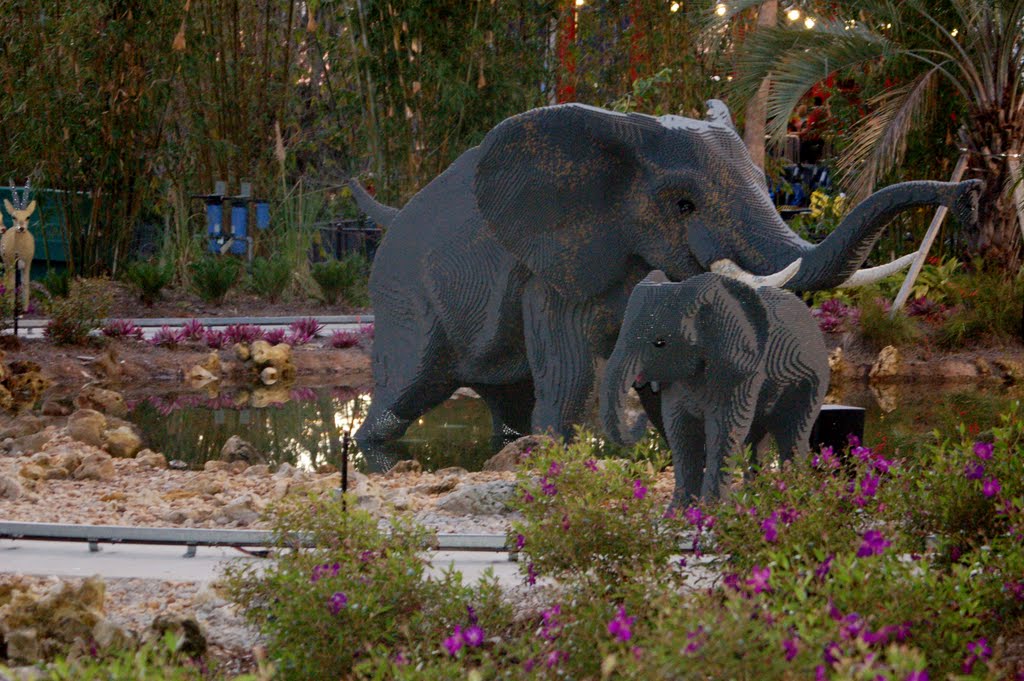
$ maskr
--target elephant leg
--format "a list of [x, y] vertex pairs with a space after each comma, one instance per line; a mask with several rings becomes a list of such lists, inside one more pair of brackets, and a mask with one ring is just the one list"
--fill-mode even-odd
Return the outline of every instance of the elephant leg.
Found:
[[778, 405], [785, 405], [784, 409], [774, 408], [772, 432], [778, 447], [780, 464], [790, 460], [795, 456], [802, 457], [808, 453], [810, 437], [821, 399], [810, 386], [803, 384], [789, 388]]
[[692, 414], [677, 404], [672, 404], [670, 396], [666, 396], [665, 400], [669, 407], [665, 409], [667, 440], [671, 448], [675, 483], [670, 509], [675, 509], [688, 505], [700, 496], [705, 464], [705, 428], [703, 419]]
[[596, 371], [589, 336], [594, 316], [591, 306], [567, 301], [542, 283], [535, 280], [528, 285], [523, 297], [527, 355], [533, 380], [535, 401], [532, 413], [532, 431], [541, 433], [548, 432], [567, 438], [571, 437], [573, 425], [582, 422], [589, 400], [593, 397]]
[[375, 331], [374, 366], [374, 391], [367, 414], [355, 437], [370, 466], [371, 471], [387, 470], [396, 460], [396, 456], [386, 444], [401, 437], [412, 423], [423, 414], [450, 397], [458, 385], [451, 371], [445, 347], [445, 340], [439, 324], [423, 325], [427, 330], [423, 333], [409, 325], [399, 325], [383, 317], [378, 320]]
[[530, 432], [531, 426], [531, 416], [534, 404], [534, 387], [532, 381], [528, 380], [509, 385], [470, 385], [485, 401], [492, 414], [493, 444], [499, 447]]
[[763, 381], [763, 377], [755, 375], [744, 379], [734, 387], [722, 386], [728, 393], [725, 400], [719, 404], [711, 405], [705, 413], [705, 442], [707, 459], [701, 494], [703, 498], [709, 499], [718, 498], [722, 480], [721, 473], [723, 461], [731, 454], [739, 450], [748, 437], [756, 411], [756, 399]]

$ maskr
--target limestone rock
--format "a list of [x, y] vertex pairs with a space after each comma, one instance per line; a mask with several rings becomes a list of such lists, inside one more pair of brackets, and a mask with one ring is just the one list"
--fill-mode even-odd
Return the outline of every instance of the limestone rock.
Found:
[[130, 458], [135, 456], [142, 448], [142, 443], [141, 439], [132, 428], [124, 426], [105, 431], [105, 449], [114, 456], [121, 458]]
[[154, 452], [149, 449], [144, 449], [139, 451], [135, 458], [138, 463], [143, 467], [163, 469], [168, 468], [167, 460], [163, 454]]
[[263, 408], [275, 404], [285, 404], [291, 399], [289, 390], [286, 384], [280, 383], [272, 387], [268, 386], [254, 389], [251, 398], [251, 406], [255, 408]]
[[244, 474], [245, 477], [261, 477], [269, 475], [270, 470], [268, 464], [256, 464], [247, 468]]
[[436, 470], [434, 474], [440, 477], [454, 476], [458, 478], [461, 478], [469, 474], [468, 470], [462, 467], [456, 466], [451, 466]]
[[99, 576], [87, 578], [80, 586], [61, 580], [42, 594], [29, 587], [17, 585], [6, 594], [0, 609], [0, 633], [7, 643], [7, 657], [15, 663], [32, 663], [66, 651], [75, 643], [87, 643], [91, 638], [96, 624], [102, 620], [105, 594], [105, 585]]
[[249, 468], [249, 464], [242, 460], [238, 460], [230, 463], [229, 470], [232, 474], [242, 474]]
[[113, 463], [112, 457], [108, 454], [100, 452], [96, 452], [86, 456], [83, 460], [79, 467], [74, 470], [73, 477], [78, 480], [110, 480], [114, 478], [116, 474], [116, 469]]
[[393, 478], [403, 474], [412, 473], [418, 474], [422, 472], [422, 465], [417, 460], [404, 460], [398, 462], [390, 469], [385, 473], [385, 477], [389, 478]]
[[66, 429], [68, 436], [80, 442], [101, 448], [105, 441], [104, 434], [107, 424], [107, 418], [99, 412], [92, 409], [80, 409], [70, 416]]
[[237, 435], [232, 435], [225, 443], [221, 449], [219, 460], [229, 462], [242, 461], [249, 465], [266, 463], [266, 458], [263, 454], [256, 450], [253, 445]]
[[295, 467], [288, 462], [284, 462], [279, 465], [277, 470], [274, 474], [274, 478], [279, 479], [292, 477], [296, 472]]
[[515, 471], [519, 464], [533, 451], [553, 442], [551, 437], [544, 435], [527, 435], [512, 442], [507, 445], [485, 463], [482, 470], [486, 472], [494, 472]]
[[409, 491], [415, 494], [437, 495], [446, 493], [452, 491], [459, 483], [459, 479], [455, 476], [448, 476], [436, 482], [422, 484], [412, 487]]
[[273, 367], [265, 367], [260, 372], [260, 381], [265, 385], [274, 385], [279, 379], [279, 373], [277, 369]]
[[475, 485], [468, 485], [448, 495], [437, 502], [436, 509], [458, 515], [490, 515], [507, 513], [511, 510], [508, 503], [514, 499], [516, 491], [516, 485], [512, 482], [499, 480]]
[[1024, 382], [1024, 365], [1016, 360], [1001, 358], [993, 361], [998, 368], [1004, 372], [1004, 379], [1007, 384], [1014, 384]]
[[828, 361], [831, 377], [830, 383], [835, 384], [840, 382], [845, 378], [852, 373], [850, 369], [849, 362], [845, 359], [843, 348], [838, 346], [829, 353]]
[[237, 360], [244, 362], [248, 361], [251, 357], [250, 349], [248, 345], [240, 343], [236, 343], [233, 347], [233, 351]]
[[68, 416], [72, 411], [72, 407], [63, 400], [52, 398], [48, 398], [42, 403], [41, 410], [41, 414], [52, 416]]
[[46, 478], [46, 470], [44, 467], [37, 464], [30, 463], [22, 466], [21, 467], [18, 475], [28, 480], [41, 480]]
[[89, 366], [96, 371], [99, 375], [111, 380], [116, 380], [120, 378], [122, 372], [121, 367], [117, 360], [116, 351], [111, 347], [94, 359], [89, 362]]
[[65, 468], [70, 471], [74, 471], [82, 462], [83, 455], [81, 448], [68, 444], [63, 444], [50, 449], [46, 453], [50, 458], [52, 465]]
[[194, 365], [186, 374], [186, 380], [194, 387], [201, 387], [218, 380], [217, 376], [201, 365]]
[[891, 345], [883, 348], [880, 352], [875, 362], [871, 368], [869, 374], [869, 379], [883, 381], [893, 379], [899, 375], [901, 364], [901, 357], [897, 348]]
[[39, 452], [43, 447], [56, 433], [52, 427], [48, 427], [47, 429], [42, 431], [14, 439], [10, 444], [8, 450], [11, 455], [24, 455]]
[[91, 385], [88, 385], [82, 388], [75, 400], [75, 406], [81, 409], [92, 409], [101, 413], [123, 418], [128, 415], [128, 408], [123, 396], [118, 392]]
[[271, 345], [268, 341], [258, 340], [251, 345], [251, 359], [258, 369], [262, 369], [269, 366], [278, 370], [279, 374], [283, 377], [285, 371], [291, 364], [291, 346], [286, 343]]
[[102, 619], [94, 625], [92, 632], [92, 639], [95, 641], [99, 648], [104, 650], [113, 648], [122, 650], [130, 648], [135, 642], [135, 639], [131, 632], [121, 627], [106, 619]]
[[215, 520], [224, 524], [231, 523], [236, 523], [240, 525], [248, 525], [255, 521], [259, 518], [259, 508], [262, 504], [257, 498], [252, 495], [243, 495], [233, 500], [216, 512], [215, 516]]
[[166, 632], [173, 632], [176, 637], [181, 640], [180, 651], [188, 657], [193, 658], [199, 657], [206, 653], [207, 645], [206, 635], [201, 625], [194, 615], [168, 614], [157, 615], [151, 625], [150, 632], [153, 639], [161, 640]]
[[341, 488], [341, 472], [325, 476], [306, 475], [294, 476], [288, 489], [288, 494], [319, 494]]
[[209, 460], [204, 463], [203, 470], [207, 472], [211, 472], [228, 471], [230, 468], [230, 463], [218, 460]]
[[25, 413], [18, 416], [8, 425], [0, 431], [0, 439], [24, 437], [38, 432], [44, 429], [47, 424], [45, 420], [31, 413]]
[[17, 500], [22, 496], [23, 492], [21, 485], [16, 479], [9, 476], [0, 475], [0, 499], [13, 501]]
[[199, 366], [207, 371], [214, 376], [219, 376], [222, 370], [222, 365], [220, 360], [219, 353], [215, 350], [211, 350], [206, 360]]

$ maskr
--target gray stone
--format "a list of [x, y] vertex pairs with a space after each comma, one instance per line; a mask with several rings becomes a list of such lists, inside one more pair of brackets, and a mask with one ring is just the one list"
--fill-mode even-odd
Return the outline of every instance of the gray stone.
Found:
[[0, 499], [15, 501], [19, 499], [23, 493], [20, 483], [14, 478], [7, 476], [0, 475]]
[[85, 457], [79, 467], [74, 470], [73, 477], [77, 480], [112, 480], [116, 475], [116, 469], [111, 456], [105, 453], [95, 452]]
[[156, 453], [149, 449], [143, 449], [137, 453], [135, 460], [142, 466], [151, 468], [164, 469], [168, 468], [168, 464], [164, 455], [160, 453]]
[[512, 509], [507, 505], [515, 498], [516, 490], [515, 483], [508, 481], [493, 481], [474, 485], [467, 485], [439, 500], [436, 505], [436, 509], [457, 515], [488, 515], [509, 513]]
[[410, 473], [415, 473], [417, 474], [422, 472], [422, 466], [419, 461], [413, 460], [404, 460], [398, 462], [385, 473], [385, 477], [391, 478]]
[[415, 494], [437, 495], [446, 493], [454, 489], [459, 483], [458, 477], [454, 476], [448, 476], [438, 481], [414, 486], [409, 491]]
[[543, 435], [528, 435], [517, 439], [507, 445], [484, 463], [482, 470], [486, 472], [504, 472], [515, 471], [523, 460], [533, 451], [553, 442], [553, 438]]
[[33, 414], [26, 412], [18, 416], [8, 425], [0, 431], [0, 439], [23, 437], [38, 432], [46, 427], [47, 421]]
[[264, 464], [268, 461], [263, 454], [256, 450], [254, 446], [237, 435], [232, 435], [225, 443], [222, 448], [220, 454], [220, 460], [229, 462], [242, 461], [250, 465], [257, 464]]

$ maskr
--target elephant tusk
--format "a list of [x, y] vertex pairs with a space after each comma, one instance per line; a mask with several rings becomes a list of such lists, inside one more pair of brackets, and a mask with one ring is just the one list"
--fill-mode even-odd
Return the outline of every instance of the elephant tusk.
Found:
[[718, 260], [711, 264], [710, 271], [745, 283], [752, 287], [757, 288], [765, 286], [782, 287], [798, 273], [803, 260], [798, 258], [787, 267], [773, 274], [763, 276], [755, 275], [743, 269], [730, 260], [726, 259]]
[[901, 271], [911, 264], [919, 254], [915, 252], [910, 254], [903, 256], [887, 264], [871, 268], [858, 270], [852, 275], [838, 286], [838, 288], [850, 288], [868, 285], [881, 280], [892, 274]]

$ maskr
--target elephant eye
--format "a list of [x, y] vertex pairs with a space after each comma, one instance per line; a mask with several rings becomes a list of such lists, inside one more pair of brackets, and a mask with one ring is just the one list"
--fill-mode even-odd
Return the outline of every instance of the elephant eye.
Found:
[[661, 338], [659, 338], [653, 341], [653, 345], [658, 348], [662, 348], [666, 346], [666, 340]]
[[691, 213], [695, 211], [695, 205], [690, 201], [686, 199], [679, 200], [677, 203], [681, 215], [686, 215]]

